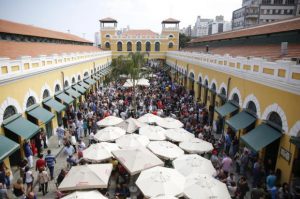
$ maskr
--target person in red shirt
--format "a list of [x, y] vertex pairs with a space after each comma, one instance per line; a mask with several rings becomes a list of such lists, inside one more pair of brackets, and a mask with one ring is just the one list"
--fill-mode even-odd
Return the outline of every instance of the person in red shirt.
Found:
[[36, 162], [36, 171], [40, 170], [39, 171], [42, 169], [44, 169], [46, 165], [46, 162], [43, 158], [43, 156], [44, 155], [40, 154], [39, 158]]

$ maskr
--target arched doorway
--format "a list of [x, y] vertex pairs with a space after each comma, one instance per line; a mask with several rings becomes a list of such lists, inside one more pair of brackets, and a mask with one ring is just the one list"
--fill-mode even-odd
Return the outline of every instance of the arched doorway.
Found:
[[201, 100], [202, 90], [202, 79], [199, 75], [198, 82], [198, 101], [203, 101]]
[[117, 44], [117, 51], [122, 51], [122, 42], [119, 41]]
[[146, 42], [146, 52], [150, 52], [151, 50], [151, 43], [150, 42]]
[[194, 77], [194, 73], [192, 72], [190, 72], [189, 77], [189, 89], [190, 93], [194, 98], [194, 80], [195, 82]]
[[44, 99], [50, 96], [49, 90], [45, 89], [43, 92], [43, 97], [42, 95], [43, 99]]
[[239, 101], [240, 103], [239, 97], [237, 93], [235, 93], [232, 95], [232, 99], [231, 99], [233, 103], [234, 101], [234, 105], [235, 103], [238, 107], [239, 105]]
[[127, 51], [132, 51], [132, 43], [131, 42], [127, 42]]
[[30, 96], [27, 100], [26, 104], [26, 108], [27, 108], [35, 104], [36, 102], [35, 98], [32, 96]]
[[227, 94], [226, 91], [224, 87], [222, 87], [220, 91], [219, 98], [220, 96], [220, 104], [221, 106], [225, 104], [226, 100], [227, 96], [226, 98]]
[[60, 85], [58, 84], [56, 84], [55, 89], [55, 93], [60, 91], [61, 89], [60, 90]]
[[211, 90], [210, 88], [211, 94], [210, 102], [209, 111], [209, 124], [212, 125], [214, 116], [215, 105], [216, 93], [216, 85], [214, 82], [211, 86]]
[[160, 43], [159, 42], [155, 42], [155, 50], [156, 52], [160, 51]]
[[139, 40], [136, 44], [136, 51], [141, 51], [142, 47], [141, 41], [140, 43]]
[[111, 46], [109, 42], [106, 42], [105, 44], [105, 48], [108, 50], [112, 49], [111, 48]]
[[208, 91], [208, 80], [206, 79], [204, 83], [204, 101], [205, 107], [207, 105]]
[[65, 88], [69, 86], [69, 82], [66, 80], [65, 79], [64, 86]]

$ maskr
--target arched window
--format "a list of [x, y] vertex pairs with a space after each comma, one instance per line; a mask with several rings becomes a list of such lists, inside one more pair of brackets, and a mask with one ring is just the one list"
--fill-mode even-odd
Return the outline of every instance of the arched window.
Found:
[[131, 42], [127, 42], [127, 51], [132, 51], [132, 43]]
[[194, 81], [194, 73], [191, 72], [189, 75], [189, 78]]
[[69, 86], [69, 82], [66, 80], [64, 83], [64, 87], [68, 87]]
[[205, 86], [208, 87], [208, 80], [205, 80]]
[[253, 101], [249, 101], [246, 108], [252, 112], [253, 113], [257, 114], [257, 108], [254, 102]]
[[122, 42], [119, 41], [117, 44], [117, 51], [122, 51]]
[[55, 88], [55, 92], [61, 91], [60, 90], [60, 85], [58, 84], [56, 84]]
[[79, 74], [77, 78], [78, 80], [79, 82], [81, 80], [81, 76]]
[[26, 108], [27, 108], [35, 104], [36, 102], [35, 98], [32, 96], [30, 96], [27, 100], [26, 104]]
[[73, 77], [72, 80], [72, 84], [76, 83], [75, 77]]
[[282, 122], [281, 118], [279, 114], [275, 112], [271, 112], [269, 116], [268, 121], [269, 121], [273, 124], [274, 124], [282, 129]]
[[3, 120], [4, 120], [12, 116], [17, 113], [16, 108], [13, 106], [11, 105], [7, 107], [4, 112], [3, 116]]
[[202, 79], [199, 75], [198, 82], [200, 84], [202, 84]]
[[222, 87], [221, 90], [221, 94], [224, 96], [226, 96], [226, 91], [224, 87]]
[[151, 43], [150, 42], [146, 42], [146, 50], [147, 52], [151, 51]]
[[168, 45], [168, 48], [173, 48], [173, 43], [171, 41]]
[[173, 35], [169, 35], [169, 38], [173, 38], [174, 36]]
[[216, 84], [214, 82], [211, 87], [211, 90], [215, 92], [216, 92]]
[[43, 93], [43, 99], [44, 99], [50, 96], [49, 90], [45, 89]]
[[107, 43], [106, 41], [105, 46], [106, 49], [110, 49], [111, 47], [110, 43], [108, 41]]
[[160, 43], [159, 42], [155, 42], [155, 51], [160, 51]]
[[110, 35], [108, 34], [104, 37], [109, 38], [110, 38]]
[[136, 45], [136, 51], [141, 51], [142, 47], [142, 46], [141, 42], [137, 42]]
[[239, 104], [239, 98], [238, 94], [234, 93], [232, 97], [232, 100], [237, 104]]
[[88, 72], [85, 72], [84, 75], [84, 77], [87, 77], [89, 75]]

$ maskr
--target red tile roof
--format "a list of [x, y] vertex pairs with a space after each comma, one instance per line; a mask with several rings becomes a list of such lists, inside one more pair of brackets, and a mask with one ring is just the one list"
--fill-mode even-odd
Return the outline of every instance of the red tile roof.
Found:
[[288, 19], [266, 24], [248, 28], [244, 29], [231, 31], [212, 35], [208, 36], [201, 37], [193, 39], [190, 43], [204, 42], [211, 41], [228, 39], [242, 37], [258, 35], [261, 35], [274, 33], [285, 32], [293, 30], [300, 30], [300, 17], [295, 17], [297, 18]]
[[172, 18], [168, 18], [168, 19], [163, 20], [162, 23], [179, 23], [180, 21], [176, 19]]
[[105, 17], [107, 18], [100, 19], [100, 22], [116, 22], [118, 21], [114, 19], [109, 17]]
[[129, 30], [125, 32], [122, 33], [122, 36], [146, 36], [155, 37], [157, 34], [158, 36], [158, 34], [148, 29], [132, 29], [130, 30]]
[[81, 42], [85, 42], [92, 43], [92, 42], [74, 35], [66, 33], [51, 30], [33, 26], [31, 25], [27, 25], [23, 24], [0, 19], [0, 33], [7, 33], [23, 35], [34, 36], [46, 38], [51, 38], [65, 40]]
[[87, 52], [92, 52], [101, 51], [99, 48], [92, 46], [79, 45], [65, 44], [46, 43], [28, 42], [22, 42], [6, 41], [0, 40], [0, 57], [7, 57], [13, 59], [17, 58], [21, 56], [30, 56], [35, 57], [41, 55], [48, 55], [66, 53]]

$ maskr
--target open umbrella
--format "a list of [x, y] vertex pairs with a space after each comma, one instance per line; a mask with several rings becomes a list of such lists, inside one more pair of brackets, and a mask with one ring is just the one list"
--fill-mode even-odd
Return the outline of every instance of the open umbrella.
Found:
[[91, 165], [73, 166], [59, 186], [58, 189], [61, 191], [82, 190], [87, 189], [94, 189], [107, 188], [112, 169], [112, 164], [89, 164]]
[[107, 127], [103, 129], [97, 131], [96, 135], [94, 137], [96, 140], [101, 141], [114, 141], [118, 138], [125, 134], [126, 133], [125, 130], [122, 129], [118, 127]]
[[135, 134], [127, 134], [120, 137], [116, 140], [116, 144], [121, 148], [123, 149], [134, 148], [144, 147], [149, 144], [150, 141], [149, 140], [146, 136]]
[[142, 135], [143, 135], [149, 138], [149, 140], [164, 140], [166, 139], [165, 132], [166, 130], [161, 127], [157, 126], [146, 125], [146, 126], [141, 127], [139, 130], [139, 134]]
[[216, 179], [209, 175], [205, 174], [195, 174], [196, 175], [192, 175], [186, 178], [186, 181], [184, 191], [184, 196], [190, 199], [199, 199], [199, 197], [205, 199], [217, 198], [218, 199], [231, 199], [231, 197], [225, 184]]
[[129, 82], [126, 81], [123, 85], [123, 87], [127, 88], [132, 87], [133, 87], [133, 84]]
[[128, 133], [132, 133], [141, 127], [146, 125], [146, 124], [141, 122], [136, 119], [132, 118], [128, 118], [128, 119], [116, 125], [114, 125], [123, 129]]
[[82, 151], [83, 155], [83, 158], [88, 161], [95, 162], [100, 162], [108, 159], [112, 157], [111, 153], [104, 147], [99, 143], [95, 144], [90, 145], [87, 149], [86, 149]]
[[216, 171], [211, 162], [211, 161], [198, 155], [194, 154], [188, 154], [178, 157], [177, 159], [173, 160], [173, 165], [175, 169], [179, 171], [182, 175], [187, 176], [192, 175], [190, 174], [196, 173], [207, 174], [212, 176], [216, 174]]
[[173, 129], [167, 129], [165, 133], [166, 136], [168, 140], [175, 142], [182, 142], [187, 141], [195, 137], [194, 134], [191, 133], [182, 128], [177, 128]]
[[139, 118], [138, 117], [138, 121], [145, 123], [146, 123], [150, 124], [155, 123], [159, 120], [163, 119], [162, 118], [151, 113], [148, 113], [144, 115]]
[[124, 119], [117, 117], [113, 116], [109, 116], [107, 117], [106, 117], [103, 119], [97, 122], [97, 125], [101, 127], [111, 126], [116, 125], [122, 122], [123, 120]]
[[149, 143], [147, 147], [155, 154], [162, 158], [166, 160], [172, 160], [184, 154], [184, 151], [174, 144], [170, 142], [166, 141], [153, 141]]
[[197, 138], [194, 138], [188, 141], [185, 141], [179, 144], [179, 147], [190, 153], [195, 153], [200, 154], [212, 151], [214, 149], [212, 144], [208, 142]]
[[152, 199], [178, 199], [178, 198], [173, 196], [167, 195], [161, 195], [159, 196], [149, 198]]
[[146, 86], [146, 87], [150, 86], [149, 80], [142, 78], [143, 79], [139, 79], [137, 83], [137, 85], [142, 86]]
[[159, 166], [152, 168], [141, 172], [141, 173], [136, 182], [136, 184], [142, 192], [143, 193], [145, 197], [154, 197], [162, 195], [166, 195], [177, 196], [181, 194], [182, 194], [184, 187], [185, 181], [185, 177], [177, 171], [173, 169]]
[[165, 118], [160, 119], [162, 120], [158, 120], [156, 121], [157, 125], [158, 125], [164, 128], [171, 129], [177, 128], [181, 128], [183, 127], [183, 123], [176, 119], [169, 117]]
[[160, 160], [160, 159], [147, 149], [142, 147], [142, 148], [129, 149], [125, 149], [114, 151], [112, 152], [116, 158], [126, 169], [130, 174], [130, 175], [134, 175], [141, 172], [141, 171], [157, 166], [163, 166], [164, 162]]
[[97, 143], [97, 145], [101, 146], [109, 152], [111, 153], [111, 151], [118, 150], [121, 148], [115, 143], [105, 142], [99, 142], [101, 143]]
[[62, 199], [85, 199], [89, 198], [96, 199], [107, 199], [107, 197], [104, 197], [99, 191], [93, 190], [91, 191], [77, 191], [72, 193], [68, 195], [63, 197]]

